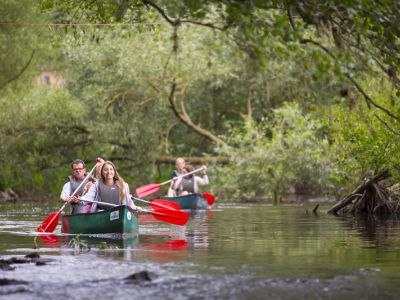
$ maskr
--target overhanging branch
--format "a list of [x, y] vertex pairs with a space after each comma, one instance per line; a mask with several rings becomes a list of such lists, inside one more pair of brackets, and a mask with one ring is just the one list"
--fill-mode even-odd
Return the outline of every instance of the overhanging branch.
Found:
[[4, 83], [0, 86], [0, 89], [4, 88], [6, 85], [19, 78], [28, 67], [31, 63], [36, 50], [33, 50], [30, 57], [28, 61], [25, 65], [16, 75], [9, 79]]
[[213, 134], [209, 131], [193, 123], [190, 117], [187, 113], [183, 101], [183, 96], [180, 102], [180, 106], [178, 109], [177, 101], [175, 95], [177, 88], [177, 84], [174, 77], [172, 82], [171, 87], [170, 93], [168, 99], [172, 110], [176, 117], [183, 123], [195, 132], [213, 142], [225, 147], [228, 145], [224, 141]]
[[[399, 120], [399, 118], [387, 109], [384, 107], [378, 104], [366, 93], [358, 82], [348, 73], [344, 73], [344, 74], [348, 79], [363, 96], [367, 104], [367, 105], [371, 104], [378, 109], [382, 110], [383, 111], [388, 115], [396, 120]], [[319, 47], [325, 51], [329, 56], [336, 60], [336, 58], [332, 52], [324, 46], [317, 42], [310, 39], [304, 39], [300, 42], [305, 44], [310, 43], [315, 45]]]

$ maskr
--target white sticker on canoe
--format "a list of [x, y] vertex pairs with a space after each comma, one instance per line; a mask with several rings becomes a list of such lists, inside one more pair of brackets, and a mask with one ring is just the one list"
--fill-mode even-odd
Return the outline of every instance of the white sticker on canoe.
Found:
[[110, 213], [110, 221], [116, 220], [119, 219], [119, 211], [114, 211]]
[[127, 219], [130, 220], [131, 220], [132, 215], [131, 217], [131, 212], [128, 211], [127, 214]]

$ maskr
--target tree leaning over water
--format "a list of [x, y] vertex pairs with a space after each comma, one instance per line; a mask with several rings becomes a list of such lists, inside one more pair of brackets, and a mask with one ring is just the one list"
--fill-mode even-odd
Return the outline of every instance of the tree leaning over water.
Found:
[[[227, 155], [231, 157], [231, 164], [215, 167], [215, 191], [241, 198], [277, 198], [291, 186], [304, 190], [336, 190], [387, 168], [396, 176], [398, 128], [397, 114], [398, 82], [396, 72], [398, 65], [398, 4], [363, 1], [320, 1], [316, 3], [309, 1], [180, 1], [76, 1], [40, 1], [42, 11], [52, 13], [47, 24], [70, 24], [51, 27], [51, 40], [61, 59], [53, 65], [66, 75], [65, 98], [76, 99], [81, 107], [77, 127], [85, 142], [64, 149], [56, 159], [45, 138], [34, 153], [16, 139], [17, 153], [30, 156], [38, 183], [43, 169], [53, 168], [78, 155], [93, 157], [99, 152], [114, 160], [119, 160], [135, 184], [147, 183], [154, 175], [153, 162], [162, 155]], [[45, 148], [53, 159], [44, 158]], [[57, 119], [58, 112], [45, 113]], [[6, 139], [15, 139], [3, 129]], [[57, 129], [64, 135], [68, 126]], [[31, 138], [37, 143], [37, 135]]]

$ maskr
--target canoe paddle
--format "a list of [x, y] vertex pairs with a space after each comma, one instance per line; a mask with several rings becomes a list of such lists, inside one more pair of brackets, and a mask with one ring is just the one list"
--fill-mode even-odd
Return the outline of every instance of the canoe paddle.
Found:
[[202, 196], [206, 199], [209, 206], [213, 205], [215, 201], [215, 196], [211, 194], [207, 193], [202, 193]]
[[174, 180], [174, 178], [178, 178], [187, 176], [188, 175], [193, 174], [202, 170], [203, 170], [203, 168], [199, 168], [197, 169], [192, 171], [175, 177], [159, 184], [155, 183], [151, 183], [144, 186], [140, 187], [136, 189], [136, 195], [141, 198], [145, 197], [158, 191], [161, 186], [169, 183]]
[[[57, 226], [59, 221], [59, 217], [61, 213], [65, 207], [68, 203], [66, 201], [63, 206], [56, 212], [49, 215], [36, 230], [36, 231], [41, 232], [53, 232]], [[72, 194], [71, 197], [72, 197], [77, 193], [80, 188], [92, 174], [97, 166], [98, 166], [99, 162], [97, 162], [90, 172], [89, 172]]]
[[131, 198], [138, 201], [146, 203], [153, 207], [153, 209], [162, 208], [167, 209], [180, 210], [180, 206], [178, 203], [165, 200], [161, 199], [157, 199], [152, 201], [148, 201], [138, 198], [135, 197], [131, 195]]
[[[189, 213], [184, 211], [176, 210], [168, 208], [169, 209], [163, 208], [157, 208], [156, 210], [152, 211], [144, 209], [141, 209], [141, 211], [146, 213], [151, 214], [157, 219], [164, 222], [176, 225], [178, 225], [182, 226], [186, 224], [189, 218]], [[92, 200], [83, 200], [81, 201], [95, 203], [113, 207], [119, 206], [118, 205], [105, 202], [96, 201]]]

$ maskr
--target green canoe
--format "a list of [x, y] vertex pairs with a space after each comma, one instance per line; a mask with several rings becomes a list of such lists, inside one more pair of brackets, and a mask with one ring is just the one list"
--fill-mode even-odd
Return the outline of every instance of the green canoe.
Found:
[[162, 199], [178, 203], [179, 204], [181, 209], [207, 209], [208, 205], [206, 197], [205, 199], [201, 194], [189, 194], [189, 195], [174, 197], [161, 197], [161, 200]]
[[68, 215], [64, 215], [62, 218], [62, 232], [66, 233], [79, 234], [137, 234], [138, 232], [138, 217], [136, 212], [129, 207], [124, 205], [120, 205], [103, 211], [92, 213], [87, 213]]

